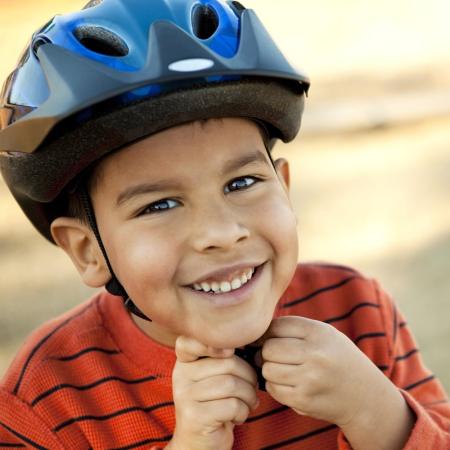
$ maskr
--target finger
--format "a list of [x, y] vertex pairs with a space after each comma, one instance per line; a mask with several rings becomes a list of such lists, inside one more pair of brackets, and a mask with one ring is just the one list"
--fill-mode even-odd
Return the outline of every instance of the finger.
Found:
[[305, 362], [307, 342], [304, 339], [284, 337], [286, 338], [271, 338], [265, 341], [262, 350], [262, 357], [264, 361], [269, 361], [287, 364], [302, 364]]
[[255, 371], [247, 362], [235, 355], [231, 356], [231, 357], [222, 359], [210, 358], [200, 359], [195, 361], [185, 368], [187, 377], [188, 376], [191, 381], [200, 381], [207, 378], [222, 375], [232, 375], [246, 381], [253, 386], [255, 386], [257, 382], [257, 377]]
[[303, 317], [297, 316], [284, 316], [274, 319], [271, 323], [268, 329], [265, 333], [259, 340], [264, 342], [266, 340], [273, 337], [289, 337], [301, 339], [305, 340], [317, 321]]
[[208, 378], [197, 383], [193, 386], [192, 393], [192, 398], [200, 402], [206, 402], [216, 400], [231, 398], [237, 398], [246, 404], [249, 409], [255, 409], [258, 404], [257, 392], [255, 386], [240, 378], [230, 375], [220, 375], [214, 377]]
[[263, 376], [267, 382], [285, 386], [290, 386], [292, 387], [297, 385], [299, 376], [298, 372], [299, 366], [297, 365], [282, 364], [267, 362], [263, 364], [262, 372]]
[[266, 382], [266, 391], [276, 400], [280, 403], [289, 406], [295, 396], [295, 392], [293, 387], [291, 386], [280, 385], [275, 383], [270, 382]]
[[211, 422], [216, 422], [219, 424], [223, 424], [229, 422], [236, 424], [241, 424], [246, 421], [250, 413], [250, 409], [246, 403], [236, 398], [226, 398], [228, 399], [213, 400], [208, 402], [202, 403], [202, 410]]
[[176, 341], [175, 346], [175, 352], [178, 360], [182, 362], [191, 362], [203, 357], [227, 358], [234, 354], [234, 349], [218, 349], [205, 345], [193, 338], [185, 336], [179, 336]]

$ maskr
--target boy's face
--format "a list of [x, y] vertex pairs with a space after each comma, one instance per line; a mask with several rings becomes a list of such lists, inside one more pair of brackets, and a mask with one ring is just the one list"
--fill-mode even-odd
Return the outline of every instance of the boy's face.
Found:
[[[269, 159], [258, 127], [251, 120], [229, 119], [190, 123], [164, 131], [136, 143], [102, 161], [98, 168], [99, 178], [92, 197], [100, 232], [114, 271], [135, 304], [152, 322], [134, 318], [137, 324], [154, 339], [164, 344], [173, 346], [177, 335], [191, 336], [207, 345], [219, 348], [234, 348], [252, 342], [262, 335], [269, 325], [277, 302], [292, 278], [297, 262], [297, 244], [296, 219], [291, 207], [283, 174], [288, 183], [287, 161], [281, 160], [276, 164], [283, 167], [278, 178]], [[228, 292], [208, 293], [194, 289], [194, 285], [230, 288], [227, 282], [236, 288], [254, 268], [253, 277], [239, 288]]]

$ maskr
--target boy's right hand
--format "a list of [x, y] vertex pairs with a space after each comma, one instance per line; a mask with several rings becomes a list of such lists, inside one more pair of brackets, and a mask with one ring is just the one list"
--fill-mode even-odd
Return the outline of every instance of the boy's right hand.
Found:
[[206, 346], [192, 338], [181, 336], [177, 339], [175, 348], [177, 359], [173, 373], [173, 394], [175, 406], [176, 425], [172, 440], [166, 448], [184, 450], [227, 450], [232, 448], [234, 439], [233, 432], [234, 426], [245, 422], [250, 412], [258, 407], [257, 388], [257, 378], [255, 372], [251, 366], [243, 360], [235, 355], [233, 349], [217, 349]]

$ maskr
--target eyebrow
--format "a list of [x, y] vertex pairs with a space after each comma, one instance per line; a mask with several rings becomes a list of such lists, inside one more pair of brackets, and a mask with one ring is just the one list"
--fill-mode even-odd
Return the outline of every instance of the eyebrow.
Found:
[[254, 151], [235, 159], [228, 160], [225, 164], [222, 171], [222, 175], [225, 175], [233, 171], [250, 164], [259, 162], [264, 163], [269, 166], [266, 156], [259, 150], [254, 150]]
[[[121, 192], [116, 199], [116, 206], [119, 206], [137, 196], [146, 194], [171, 190], [179, 188], [179, 182], [172, 179], [167, 179], [152, 183], [144, 183], [130, 187]], [[264, 154], [258, 149], [247, 154], [234, 159], [231, 159], [226, 162], [221, 172], [222, 176], [250, 164], [255, 163], [264, 163], [269, 166], [269, 164]]]

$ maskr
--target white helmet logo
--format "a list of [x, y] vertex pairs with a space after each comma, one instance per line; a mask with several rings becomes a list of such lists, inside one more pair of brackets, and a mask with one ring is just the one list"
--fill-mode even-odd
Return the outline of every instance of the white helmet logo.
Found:
[[179, 72], [193, 72], [202, 70], [207, 69], [214, 66], [214, 61], [209, 59], [199, 58], [193, 58], [187, 59], [177, 61], [172, 63], [168, 66], [169, 70]]

